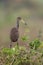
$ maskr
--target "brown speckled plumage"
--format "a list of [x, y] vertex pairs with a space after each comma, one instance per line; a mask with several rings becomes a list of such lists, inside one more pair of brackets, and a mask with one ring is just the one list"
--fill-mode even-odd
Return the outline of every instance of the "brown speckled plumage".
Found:
[[17, 28], [13, 27], [15, 28], [12, 28], [10, 35], [10, 38], [12, 42], [16, 42], [17, 41], [19, 37], [19, 33]]

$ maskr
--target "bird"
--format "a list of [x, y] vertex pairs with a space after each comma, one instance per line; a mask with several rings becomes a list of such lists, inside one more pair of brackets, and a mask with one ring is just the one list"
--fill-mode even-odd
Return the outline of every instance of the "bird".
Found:
[[20, 45], [18, 44], [19, 32], [19, 23], [20, 21], [24, 23], [25, 25], [26, 23], [21, 17], [17, 17], [17, 23], [16, 27], [13, 27], [10, 32], [10, 37], [11, 41], [10, 48], [12, 48], [12, 42], [17, 42], [17, 45]]

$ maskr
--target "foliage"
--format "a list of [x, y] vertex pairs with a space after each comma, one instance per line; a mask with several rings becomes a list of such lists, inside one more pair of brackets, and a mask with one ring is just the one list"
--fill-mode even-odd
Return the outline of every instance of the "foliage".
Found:
[[24, 37], [23, 35], [21, 39], [23, 40], [21, 41], [27, 41], [28, 40], [28, 36], [24, 35]]
[[41, 44], [40, 40], [39, 39], [35, 39], [35, 40], [29, 43], [31, 49], [33, 49], [37, 50], [37, 49]]
[[41, 42], [41, 46], [40, 44], [39, 49], [42, 48], [43, 48], [43, 42]]
[[0, 65], [2, 64], [3, 65], [37, 65], [35, 64], [39, 65], [43, 65], [43, 53], [42, 53], [30, 48], [29, 50], [27, 49], [23, 46], [19, 46], [19, 50], [16, 45], [15, 47], [11, 49], [9, 48], [3, 48], [0, 52]]
[[[19, 49], [17, 45], [13, 48], [9, 49], [11, 48], [4, 48], [1, 50], [0, 51], [0, 65], [43, 65], [43, 49], [42, 51], [43, 47], [41, 49], [41, 44], [42, 42], [40, 40], [36, 39], [35, 40], [29, 43], [30, 48], [28, 50], [27, 48], [23, 46], [19, 46]], [[24, 41], [24, 38], [27, 38], [25, 37], [24, 36], [23, 40]], [[25, 39], [26, 42], [28, 40], [26, 39]]]

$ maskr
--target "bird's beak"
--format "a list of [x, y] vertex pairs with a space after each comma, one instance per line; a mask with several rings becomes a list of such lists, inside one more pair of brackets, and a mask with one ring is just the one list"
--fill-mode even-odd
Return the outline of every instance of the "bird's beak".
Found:
[[21, 21], [21, 22], [25, 24], [25, 22], [22, 18]]
[[26, 25], [28, 24], [22, 19], [21, 22]]

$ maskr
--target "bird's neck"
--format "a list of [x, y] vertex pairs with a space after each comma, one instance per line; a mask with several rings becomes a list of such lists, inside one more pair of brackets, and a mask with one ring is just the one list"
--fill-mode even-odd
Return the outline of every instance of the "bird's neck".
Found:
[[17, 27], [19, 30], [19, 20], [17, 20]]

